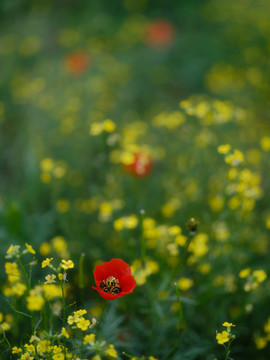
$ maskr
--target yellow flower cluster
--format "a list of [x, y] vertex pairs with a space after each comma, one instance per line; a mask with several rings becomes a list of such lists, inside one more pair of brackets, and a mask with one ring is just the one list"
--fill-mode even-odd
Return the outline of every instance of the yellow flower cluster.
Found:
[[116, 219], [113, 224], [116, 231], [120, 231], [124, 229], [131, 229], [135, 228], [138, 224], [139, 221], [137, 216], [136, 215], [132, 215], [130, 216], [124, 217]]
[[264, 326], [264, 334], [260, 336], [257, 335], [254, 340], [256, 345], [257, 349], [261, 349], [265, 348], [270, 340], [270, 316], [267, 320], [267, 321]]
[[10, 330], [13, 320], [13, 316], [9, 314], [4, 315], [1, 311], [0, 313], [0, 334], [2, 334], [2, 330], [6, 332], [6, 331]]
[[7, 281], [3, 288], [3, 292], [6, 297], [16, 296], [18, 297], [22, 296], [25, 292], [27, 288], [25, 284], [22, 280], [22, 276], [21, 272], [18, 268], [18, 267], [17, 263], [7, 262], [5, 264], [5, 271], [8, 276]]
[[137, 285], [143, 285], [146, 281], [148, 276], [149, 276], [158, 272], [159, 270], [159, 266], [158, 262], [148, 259], [145, 260], [145, 263], [143, 267], [141, 260], [138, 259], [133, 262], [131, 266], [132, 273], [136, 281]]
[[222, 101], [210, 98], [206, 96], [193, 96], [188, 99], [180, 102], [180, 108], [184, 110], [187, 115], [195, 116], [199, 119], [200, 123], [204, 126], [209, 126], [215, 124], [222, 124], [231, 121], [234, 117], [238, 120], [242, 120], [245, 116], [245, 112], [240, 108], [236, 106], [230, 101]]
[[246, 269], [242, 269], [239, 274], [239, 277], [243, 279], [246, 279], [246, 281], [244, 285], [244, 289], [246, 292], [253, 291], [257, 289], [259, 285], [267, 279], [267, 275], [265, 271], [263, 270], [255, 270], [251, 271], [251, 268], [244, 268]]
[[[56, 252], [58, 256], [64, 259], [66, 259], [70, 256], [69, 255], [67, 247], [67, 243], [64, 237], [60, 236], [54, 236], [56, 237], [52, 238], [50, 242], [43, 242], [40, 246], [39, 251], [42, 256], [48, 256], [51, 252], [52, 251]], [[46, 259], [47, 261], [49, 260], [47, 259]]]
[[59, 179], [63, 178], [66, 174], [67, 170], [67, 164], [63, 161], [56, 161], [56, 162], [51, 158], [44, 158], [40, 163], [40, 167], [41, 171], [40, 178], [43, 183], [49, 183], [52, 181], [52, 177]]
[[81, 309], [83, 310], [74, 311], [74, 316], [70, 315], [67, 320], [68, 324], [71, 325], [75, 324], [77, 328], [81, 329], [82, 331], [86, 331], [90, 326], [91, 325], [90, 321], [85, 319], [83, 316], [83, 315], [87, 314], [87, 311], [85, 309]]
[[102, 122], [96, 122], [92, 123], [90, 129], [89, 134], [93, 136], [95, 136], [99, 135], [104, 131], [108, 133], [112, 133], [115, 130], [116, 126], [114, 122], [110, 119], [107, 119]]

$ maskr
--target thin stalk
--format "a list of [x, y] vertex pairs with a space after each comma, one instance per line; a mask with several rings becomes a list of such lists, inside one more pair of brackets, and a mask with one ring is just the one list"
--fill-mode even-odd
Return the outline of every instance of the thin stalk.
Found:
[[226, 347], [226, 349], [225, 360], [228, 360], [229, 359], [230, 351], [230, 341]]
[[183, 329], [185, 324], [184, 325], [183, 312], [182, 305], [179, 292], [178, 288], [176, 283], [174, 283], [175, 290], [177, 298], [177, 300], [179, 307], [178, 311], [179, 319], [179, 330], [182, 330]]
[[[65, 284], [65, 278], [66, 274], [64, 272], [63, 276], [61, 289], [62, 291], [62, 299], [63, 315], [62, 320], [63, 326], [65, 329], [66, 321], [66, 306], [64, 290]], [[66, 360], [66, 339], [65, 337], [64, 344], [64, 359]]]
[[[23, 274], [27, 288], [28, 292], [29, 295], [31, 289], [31, 285], [29, 279], [25, 270], [25, 268], [21, 261], [20, 257], [17, 257], [17, 261], [23, 273]], [[32, 311], [31, 314], [31, 325], [32, 335], [34, 331], [33, 312]]]
[[142, 210], [140, 210], [140, 217], [141, 233], [141, 239], [140, 243], [141, 251], [141, 259], [143, 265], [145, 260], [146, 255], [146, 251], [144, 235], [144, 229], [143, 225], [145, 212], [142, 208]]
[[79, 282], [80, 294], [81, 302], [83, 305], [84, 301], [84, 290], [83, 292], [84, 286], [84, 273], [83, 264], [84, 266], [85, 253], [82, 253], [80, 257], [79, 264]]
[[81, 329], [81, 343], [80, 356], [81, 360], [82, 360], [83, 352], [83, 332]]

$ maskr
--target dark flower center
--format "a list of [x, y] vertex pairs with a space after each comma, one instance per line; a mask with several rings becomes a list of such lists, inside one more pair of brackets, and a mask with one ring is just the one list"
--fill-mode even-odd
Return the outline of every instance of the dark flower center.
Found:
[[107, 279], [100, 282], [100, 288], [105, 292], [115, 295], [121, 292], [121, 289], [119, 284], [119, 280], [112, 276], [111, 276], [107, 278]]

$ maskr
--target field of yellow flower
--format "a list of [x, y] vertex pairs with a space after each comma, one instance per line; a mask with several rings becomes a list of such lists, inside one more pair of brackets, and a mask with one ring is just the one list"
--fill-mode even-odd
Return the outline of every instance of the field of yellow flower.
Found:
[[270, 184], [269, 180], [270, 148], [270, 40], [270, 1], [214, 0], [121, 0], [117, 1], [87, 0], [0, 0], [0, 56], [1, 60], [0, 139], [0, 360], [125, 360], [270, 360]]

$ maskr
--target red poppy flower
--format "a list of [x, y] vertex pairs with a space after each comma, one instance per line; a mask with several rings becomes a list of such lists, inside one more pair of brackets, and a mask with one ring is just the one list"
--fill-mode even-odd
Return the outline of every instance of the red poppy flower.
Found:
[[64, 61], [65, 67], [68, 72], [74, 75], [79, 75], [84, 73], [88, 68], [90, 64], [90, 59], [88, 54], [82, 51], [76, 51], [67, 55]]
[[128, 165], [124, 165], [125, 169], [132, 174], [137, 177], [144, 177], [148, 175], [151, 172], [152, 168], [152, 161], [151, 157], [147, 154], [143, 153], [138, 153], [134, 155], [134, 159], [132, 163]]
[[168, 21], [169, 20], [163, 19], [158, 19], [149, 23], [146, 27], [144, 33], [144, 42], [148, 45], [153, 47], [159, 49], [165, 48], [169, 46], [173, 43], [176, 34], [176, 30], [173, 24]]
[[107, 300], [113, 300], [121, 296], [123, 296], [132, 292], [136, 285], [136, 282], [131, 273], [131, 269], [129, 265], [121, 259], [116, 258], [95, 267], [94, 274], [95, 282], [97, 287], [92, 287], [97, 290], [101, 296]]

